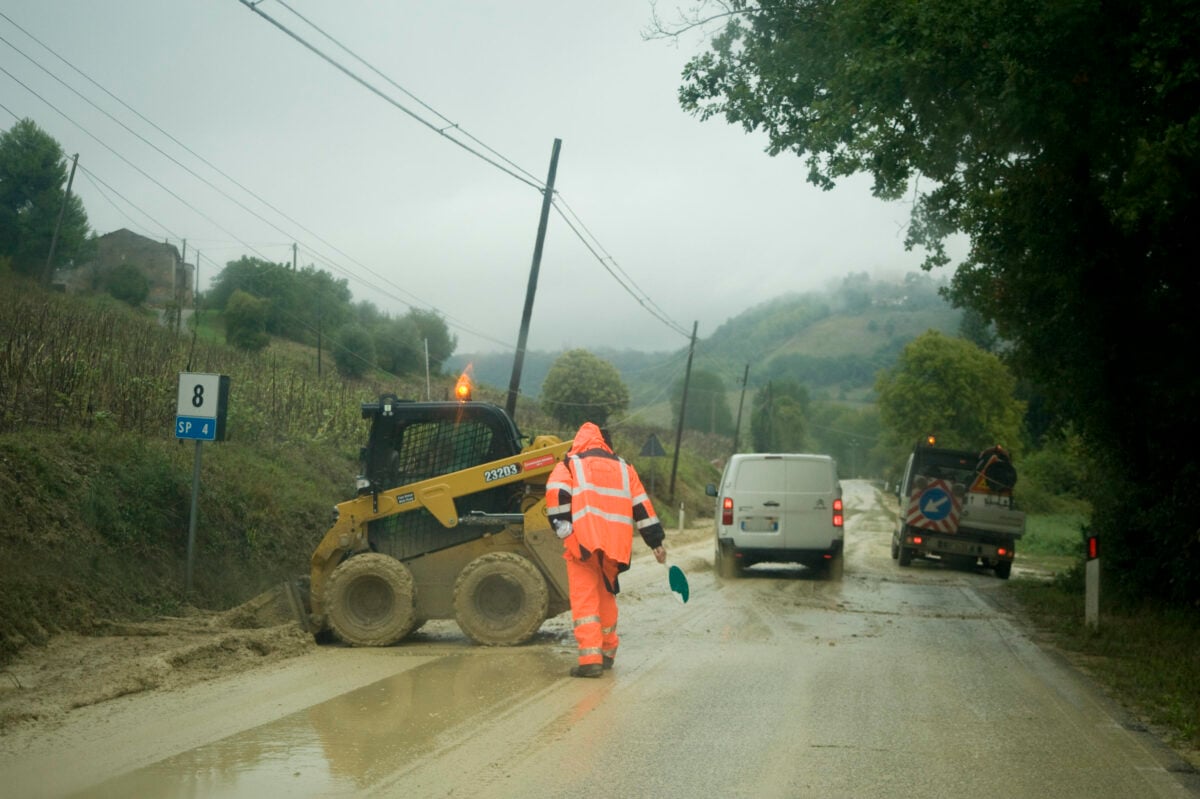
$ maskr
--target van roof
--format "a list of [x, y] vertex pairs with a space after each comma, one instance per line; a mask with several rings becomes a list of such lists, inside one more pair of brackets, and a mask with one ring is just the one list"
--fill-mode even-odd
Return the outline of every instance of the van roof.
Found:
[[809, 453], [737, 453], [732, 456], [730, 460], [767, 459], [780, 459], [784, 458], [799, 459], [833, 460], [832, 456], [827, 454]]

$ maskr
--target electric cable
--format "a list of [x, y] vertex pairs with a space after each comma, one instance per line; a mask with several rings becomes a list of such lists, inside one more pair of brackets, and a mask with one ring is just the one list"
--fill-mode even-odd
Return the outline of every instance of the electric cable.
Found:
[[287, 4], [284, 0], [275, 0], [280, 5], [299, 18], [323, 36], [396, 89], [448, 124], [445, 129], [453, 128], [504, 162], [530, 178], [537, 185], [541, 185], [538, 178], [468, 132], [457, 123], [442, 114], [389, 77], [300, 13]]
[[[98, 111], [203, 183], [245, 211], [285, 236], [290, 234], [188, 167], [83, 95], [45, 67], [0, 35], [0, 40]], [[32, 38], [57, 57], [126, 108], [242, 190], [312, 236], [357, 264], [375, 277], [390, 283], [380, 275], [351, 257], [275, 207], [199, 155], [111, 93], [38, 40], [26, 32]], [[391, 284], [418, 304], [432, 308], [444, 317], [450, 317], [430, 303], [400, 287]], [[25, 31], [0, 11], [2, 16], [20, 30]], [[485, 338], [490, 338], [463, 326], [464, 330]], [[348, 269], [337, 270], [349, 275]], [[411, 307], [414, 303], [402, 302]]]
[[242, 4], [314, 54], [371, 92], [439, 135], [519, 181], [539, 190], [543, 188], [540, 183], [520, 175], [445, 133], [445, 129], [440, 129], [359, 76], [316, 47], [274, 18], [257, 8], [259, 3], [248, 0], [239, 0]]
[[[391, 85], [450, 125], [446, 128], [438, 128], [341, 64], [283, 24], [258, 8], [262, 1], [238, 0], [244, 5], [269, 22], [298, 43], [379, 97], [430, 129], [505, 173], [544, 193], [547, 189], [539, 180], [468, 133], [455, 123], [401, 86], [304, 16], [297, 12], [281, 0], [275, 1]], [[629, 279], [627, 273], [609, 256], [603, 258], [556, 204], [556, 209], [574, 233], [597, 260], [621, 287], [654, 317], [681, 335], [690, 338], [690, 333], [672, 320], [643, 292], [641, 297], [614, 272], [614, 267]], [[526, 175], [529, 179], [517, 174], [447, 134], [448, 129], [458, 130]]]

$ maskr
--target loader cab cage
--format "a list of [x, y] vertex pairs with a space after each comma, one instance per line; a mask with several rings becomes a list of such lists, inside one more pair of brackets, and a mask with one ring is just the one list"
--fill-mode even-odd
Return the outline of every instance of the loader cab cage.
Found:
[[489, 403], [421, 402], [398, 400], [394, 395], [383, 395], [378, 402], [362, 404], [362, 416], [372, 420], [368, 443], [363, 453], [363, 474], [369, 480], [373, 490], [385, 490], [457, 471], [520, 453], [520, 435], [515, 425], [502, 409]]
[[[521, 450], [519, 431], [509, 416], [495, 404], [470, 402], [417, 402], [397, 399], [394, 395], [383, 395], [378, 402], [362, 404], [362, 417], [372, 421], [368, 442], [362, 453], [363, 476], [369, 481], [369, 490], [379, 492], [444, 475], [518, 454]], [[423, 508], [410, 512], [391, 515], [368, 522], [368, 536], [371, 548], [402, 560], [451, 546], [495, 531], [490, 528], [464, 527], [446, 528]], [[520, 486], [501, 486], [458, 498], [459, 515], [474, 511], [507, 513], [519, 510], [521, 491]]]

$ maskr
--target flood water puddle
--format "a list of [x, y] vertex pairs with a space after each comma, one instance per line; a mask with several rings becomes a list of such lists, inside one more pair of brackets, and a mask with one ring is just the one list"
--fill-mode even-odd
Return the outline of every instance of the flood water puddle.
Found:
[[346, 796], [358, 794], [422, 758], [427, 758], [473, 733], [479, 720], [491, 717], [560, 681], [565, 676], [562, 656], [544, 649], [488, 650], [441, 657], [291, 715], [165, 759], [80, 792], [79, 797], [185, 797]]

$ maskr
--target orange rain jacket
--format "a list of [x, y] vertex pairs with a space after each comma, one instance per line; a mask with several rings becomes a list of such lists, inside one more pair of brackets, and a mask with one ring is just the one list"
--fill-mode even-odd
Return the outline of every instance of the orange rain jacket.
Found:
[[587, 422], [580, 428], [566, 457], [553, 470], [547, 482], [547, 505], [550, 521], [557, 530], [569, 522], [572, 532], [563, 539], [567, 558], [582, 561], [598, 556], [608, 590], [614, 594], [618, 593], [617, 575], [629, 568], [632, 551], [632, 532], [635, 527], [650, 548], [662, 545], [665, 534], [639, 476], [634, 468], [612, 452], [595, 423]]

